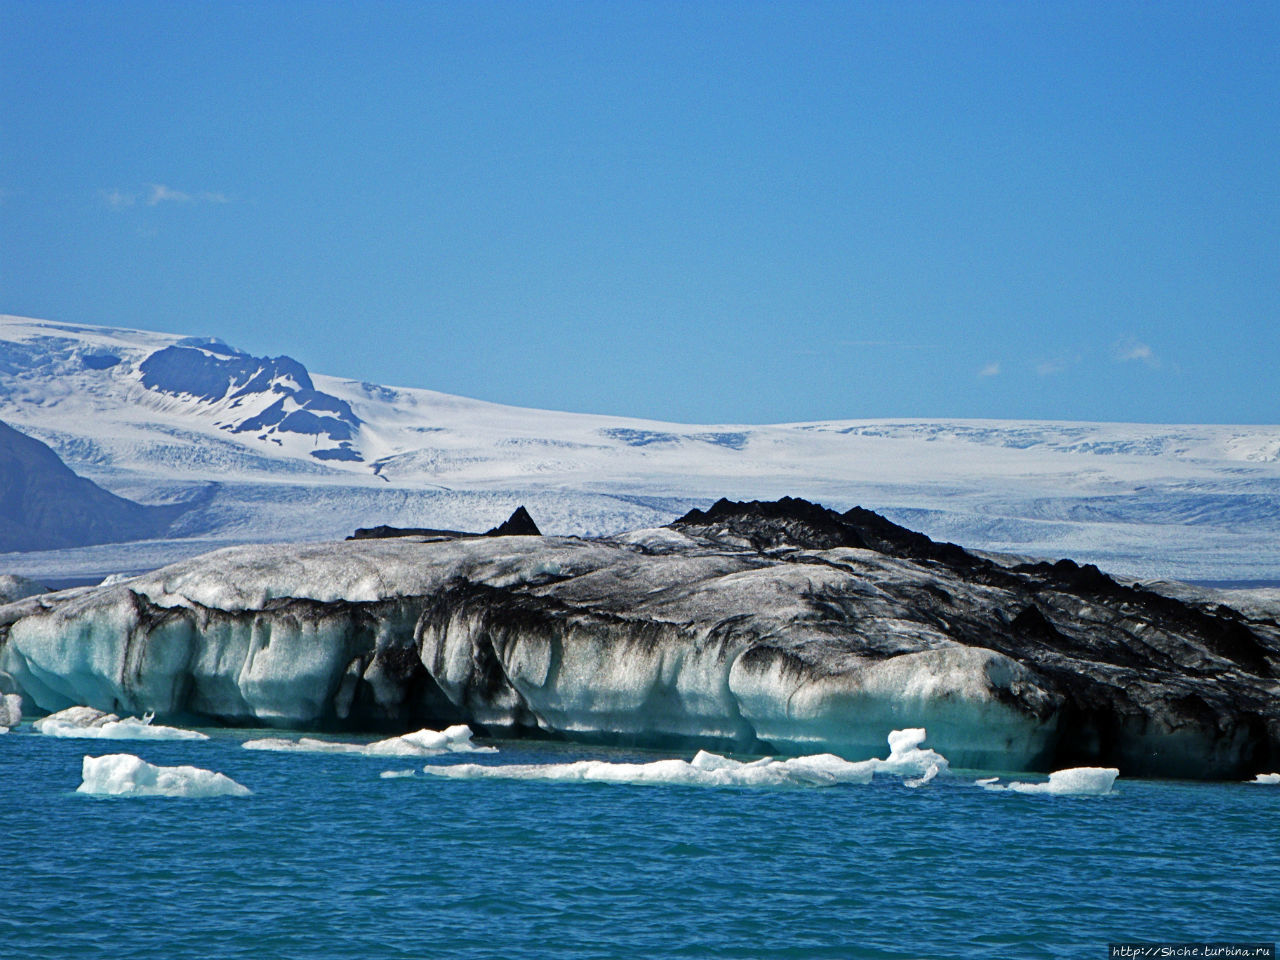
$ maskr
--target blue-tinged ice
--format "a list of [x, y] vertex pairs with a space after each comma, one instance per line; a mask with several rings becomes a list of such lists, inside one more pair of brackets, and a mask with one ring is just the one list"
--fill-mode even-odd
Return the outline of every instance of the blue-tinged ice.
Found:
[[187, 765], [167, 767], [153, 765], [132, 754], [112, 754], [99, 757], [84, 756], [82, 767], [82, 782], [76, 792], [94, 795], [131, 797], [146, 796], [184, 797], [249, 796], [251, 791], [223, 774]]

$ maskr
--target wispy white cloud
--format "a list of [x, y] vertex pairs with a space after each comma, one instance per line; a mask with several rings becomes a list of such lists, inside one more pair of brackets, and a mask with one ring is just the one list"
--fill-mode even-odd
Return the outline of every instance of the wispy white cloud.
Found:
[[1001, 372], [1001, 367], [999, 362], [993, 362], [987, 364], [979, 371], [978, 376], [984, 378], [988, 378], [998, 376]]
[[839, 347], [852, 348], [884, 348], [918, 350], [931, 350], [940, 348], [942, 344], [932, 344], [906, 341], [868, 339], [864, 340], [843, 340], [838, 342]]
[[1117, 343], [1115, 347], [1115, 359], [1120, 362], [1139, 362], [1151, 368], [1157, 368], [1161, 365], [1161, 361], [1148, 344], [1132, 338], [1125, 338]]
[[1053, 358], [1038, 362], [1034, 368], [1037, 375], [1044, 377], [1052, 376], [1062, 372], [1071, 364], [1066, 358]]
[[231, 202], [231, 198], [226, 194], [214, 191], [190, 192], [179, 190], [166, 185], [153, 183], [147, 185], [145, 191], [130, 191], [117, 188], [101, 191], [102, 199], [110, 209], [120, 210], [130, 207], [140, 202], [149, 207], [154, 207], [164, 204], [191, 204], [195, 203], [218, 204], [226, 204]]
[[123, 209], [133, 205], [137, 199], [137, 195], [132, 193], [125, 192], [118, 189], [113, 189], [109, 191], [101, 191], [102, 198], [108, 207], [115, 209]]
[[185, 192], [173, 189], [163, 184], [151, 184], [149, 194], [145, 201], [148, 206], [156, 206], [164, 202], [187, 203], [192, 201], [192, 196]]

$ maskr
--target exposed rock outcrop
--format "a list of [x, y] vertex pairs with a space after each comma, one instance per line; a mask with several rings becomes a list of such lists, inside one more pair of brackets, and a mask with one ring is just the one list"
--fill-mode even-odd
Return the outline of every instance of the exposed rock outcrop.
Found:
[[21, 551], [54, 549], [156, 537], [191, 505], [147, 506], [112, 494], [87, 479], [75, 475], [47, 445], [0, 422], [0, 551]]
[[448, 538], [495, 537], [504, 536], [541, 536], [541, 532], [524, 506], [520, 505], [505, 522], [481, 534], [452, 530], [428, 528], [404, 528], [385, 525], [369, 528], [358, 528], [347, 540], [384, 539], [405, 537]]

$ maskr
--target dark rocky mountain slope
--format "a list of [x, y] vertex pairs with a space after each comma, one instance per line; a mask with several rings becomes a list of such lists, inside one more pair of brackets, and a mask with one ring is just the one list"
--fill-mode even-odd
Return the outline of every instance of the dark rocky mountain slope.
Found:
[[51, 448], [0, 421], [0, 551], [46, 550], [157, 537], [187, 506], [146, 506], [115, 495], [71, 471]]

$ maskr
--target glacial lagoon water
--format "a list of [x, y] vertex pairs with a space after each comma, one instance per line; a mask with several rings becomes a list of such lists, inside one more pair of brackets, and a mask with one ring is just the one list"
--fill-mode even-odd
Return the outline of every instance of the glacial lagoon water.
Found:
[[[911, 789], [901, 777], [877, 775], [870, 784], [747, 788], [424, 776], [423, 764], [561, 764], [584, 760], [650, 762], [672, 754], [498, 741], [498, 753], [415, 758], [246, 750], [240, 744], [270, 732], [211, 730], [209, 741], [107, 742], [39, 737], [27, 724], [0, 738], [0, 953], [2, 958], [354, 958], [963, 958], [1105, 958], [1108, 941], [1280, 940], [1280, 786], [1118, 780], [1109, 796], [1071, 797], [984, 791], [973, 782], [982, 772], [949, 771]], [[221, 772], [253, 791], [249, 797], [107, 798], [78, 794], [83, 756], [127, 751], [158, 765], [190, 765]]]

